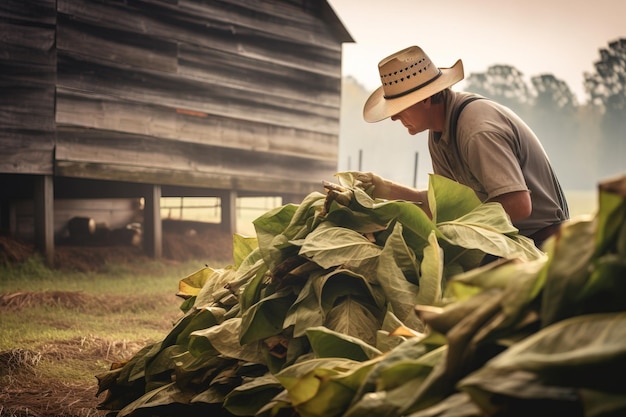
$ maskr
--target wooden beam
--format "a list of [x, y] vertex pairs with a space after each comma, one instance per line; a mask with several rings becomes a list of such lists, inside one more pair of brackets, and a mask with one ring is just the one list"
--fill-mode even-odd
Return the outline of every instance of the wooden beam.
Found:
[[221, 204], [221, 221], [222, 229], [227, 232], [231, 234], [236, 233], [237, 227], [236, 221], [237, 197], [237, 192], [234, 190], [230, 190], [220, 196]]
[[144, 210], [143, 235], [144, 249], [148, 255], [156, 259], [162, 258], [163, 251], [162, 226], [160, 211], [161, 185], [147, 185], [144, 195]]
[[50, 175], [42, 175], [35, 178], [34, 197], [34, 223], [35, 243], [37, 248], [44, 256], [47, 266], [54, 266], [54, 194], [53, 177]]

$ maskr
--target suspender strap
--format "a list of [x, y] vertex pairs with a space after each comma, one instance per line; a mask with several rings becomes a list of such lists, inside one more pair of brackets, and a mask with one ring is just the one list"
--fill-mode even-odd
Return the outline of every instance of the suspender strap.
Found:
[[450, 131], [447, 133], [450, 138], [450, 143], [458, 161], [462, 163], [463, 159], [461, 156], [461, 151], [459, 150], [459, 146], [456, 139], [457, 124], [459, 120], [459, 117], [464, 108], [473, 101], [479, 100], [485, 98], [478, 96], [473, 96], [468, 98], [457, 107], [454, 111], [450, 117]]
[[476, 100], [483, 99], [483, 97], [476, 96], [472, 96], [467, 99], [460, 104], [451, 116], [450, 129], [449, 133], [450, 141], [452, 142], [460, 161], [460, 155], [457, 142], [457, 126], [459, 117], [463, 109], [470, 103]]

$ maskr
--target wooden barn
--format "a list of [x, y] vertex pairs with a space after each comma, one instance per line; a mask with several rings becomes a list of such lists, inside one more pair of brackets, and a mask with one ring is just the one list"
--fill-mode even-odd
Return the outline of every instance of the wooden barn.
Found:
[[280, 196], [285, 201], [299, 202], [309, 192], [321, 189], [321, 180], [330, 178], [337, 168], [340, 108], [342, 43], [354, 41], [330, 6], [325, 0], [2, 0], [0, 7], [0, 232], [14, 234], [21, 212], [31, 212], [33, 240], [49, 262], [53, 259], [55, 240], [55, 211], [73, 201], [143, 201], [144, 249], [155, 258], [162, 255], [161, 196], [219, 196], [222, 226], [234, 232], [234, 204], [239, 196]]

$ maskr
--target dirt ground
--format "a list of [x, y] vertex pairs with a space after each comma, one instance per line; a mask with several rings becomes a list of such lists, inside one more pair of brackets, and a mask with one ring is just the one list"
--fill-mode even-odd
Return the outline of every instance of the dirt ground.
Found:
[[[18, 349], [7, 352], [0, 352], [0, 382], [0, 404], [0, 417], [104, 417], [106, 412], [97, 410], [97, 406], [104, 398], [104, 393], [99, 397], [95, 396], [96, 384], [95, 377], [93, 385], [75, 384], [66, 380], [46, 380], [36, 375], [35, 368], [42, 357], [42, 353]], [[176, 262], [190, 260], [210, 260], [228, 261], [232, 260], [232, 235], [212, 226], [184, 223], [167, 225], [163, 231], [163, 262]], [[71, 271], [97, 271], [109, 264], [123, 264], [128, 265], [149, 259], [138, 246], [60, 245], [55, 246], [55, 269]], [[141, 342], [113, 346], [106, 341], [94, 337], [69, 345], [51, 345], [46, 347], [45, 355], [62, 355], [64, 360], [76, 360], [91, 359], [93, 363], [104, 358], [114, 361], [122, 360], [144, 346]], [[0, 264], [9, 266], [23, 262], [37, 253], [31, 243], [20, 242], [6, 236], [0, 236]], [[0, 297], [0, 308], [28, 307], [26, 303], [44, 303], [50, 300], [29, 293], [28, 299]], [[91, 301], [76, 298], [76, 293], [59, 293], [54, 301], [65, 303], [83, 303]], [[164, 332], [169, 324], [164, 319]]]
[[[232, 259], [232, 234], [221, 230], [218, 225], [196, 222], [169, 221], [164, 223], [163, 230], [163, 262], [176, 261], [199, 260], [205, 259], [209, 260], [228, 261]], [[108, 263], [116, 263], [129, 264], [150, 259], [144, 252], [140, 246], [130, 245], [112, 245], [100, 244], [96, 241], [80, 245], [75, 244], [59, 243], [55, 245], [54, 267], [61, 270], [76, 271], [98, 271]], [[0, 265], [10, 265], [23, 262], [37, 253], [35, 247], [32, 243], [22, 242], [7, 236], [0, 235]]]
[[[124, 346], [112, 346], [106, 341], [96, 338], [72, 342], [50, 344], [43, 353], [22, 349], [0, 352], [0, 373], [5, 384], [0, 387], [0, 417], [106, 417], [106, 411], [98, 410], [97, 405], [104, 399], [103, 395], [96, 397], [97, 384], [94, 378], [93, 384], [74, 383], [67, 378], [51, 379], [37, 374], [36, 366], [44, 357], [74, 361], [95, 362], [106, 357], [110, 358], [126, 356], [131, 352], [139, 350], [143, 345], [128, 344]], [[94, 367], [93, 372], [102, 372]]]

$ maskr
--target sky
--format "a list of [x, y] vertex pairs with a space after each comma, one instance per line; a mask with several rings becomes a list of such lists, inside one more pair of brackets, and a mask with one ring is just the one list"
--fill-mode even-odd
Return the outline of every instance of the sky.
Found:
[[565, 82], [581, 103], [586, 101], [583, 84], [585, 72], [594, 72], [593, 63], [600, 58], [599, 49], [607, 47], [609, 42], [626, 36], [626, 0], [444, 0], [328, 0], [355, 42], [343, 44], [342, 75], [355, 77], [366, 88], [372, 90], [380, 86], [377, 66], [379, 61], [390, 54], [412, 45], [420, 46], [438, 67], [451, 67], [458, 58], [463, 60], [466, 77], [473, 72], [486, 72], [489, 66], [500, 64], [510, 65], [521, 71], [530, 87], [530, 77], [548, 73]]

